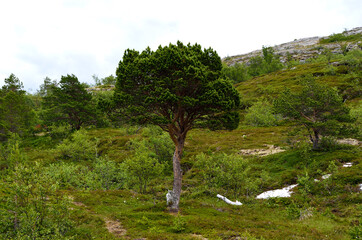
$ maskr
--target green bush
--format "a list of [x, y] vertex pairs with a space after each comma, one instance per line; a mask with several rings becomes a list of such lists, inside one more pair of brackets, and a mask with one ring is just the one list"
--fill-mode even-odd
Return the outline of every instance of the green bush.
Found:
[[78, 189], [83, 189], [87, 186], [87, 182], [86, 177], [90, 170], [86, 167], [72, 163], [59, 162], [61, 163], [58, 163], [52, 164], [45, 168], [45, 172], [53, 181], [58, 183], [58, 184], [61, 189], [69, 189], [73, 188]]
[[60, 188], [65, 189], [82, 189], [99, 190], [120, 189], [124, 188], [126, 182], [126, 178], [125, 173], [119, 165], [112, 161], [107, 158], [97, 158], [91, 165], [90, 167], [84, 166], [78, 164], [61, 162], [61, 163], [52, 164], [45, 168], [45, 172], [53, 181], [57, 182]]
[[345, 35], [344, 33], [340, 33], [336, 34], [333, 34], [327, 37], [328, 38], [323, 38], [318, 41], [322, 44], [337, 42], [348, 41], [356, 41], [362, 39], [362, 34]]
[[86, 183], [89, 188], [94, 190], [99, 189], [107, 190], [112, 189], [120, 189], [124, 188], [127, 179], [126, 178], [125, 171], [116, 163], [112, 161], [107, 158], [102, 158], [97, 158], [93, 164], [92, 171], [89, 171], [86, 178]]
[[134, 184], [138, 185], [140, 193], [145, 193], [147, 189], [147, 186], [150, 180], [161, 175], [164, 169], [164, 164], [160, 163], [150, 150], [146, 146], [145, 141], [141, 141], [139, 146], [136, 148], [134, 156], [125, 160], [122, 165], [126, 172], [129, 182], [132, 186], [134, 182]]
[[239, 155], [235, 155], [217, 154], [210, 156], [208, 156], [202, 153], [196, 156], [196, 160], [195, 167], [200, 169], [205, 187], [212, 188], [220, 188], [226, 190], [226, 193], [231, 192], [235, 197], [241, 194], [248, 196], [254, 193], [258, 190], [259, 186], [258, 180], [253, 179], [248, 176], [250, 169], [248, 166], [248, 162]]
[[357, 129], [357, 136], [362, 136], [362, 101], [359, 101], [360, 104], [358, 104], [354, 107], [351, 108], [351, 112], [350, 113], [352, 117], [356, 119], [355, 125]]
[[179, 214], [174, 218], [173, 223], [172, 228], [171, 228], [173, 232], [178, 233], [185, 232], [186, 228], [186, 219]]
[[24, 156], [16, 143], [11, 153], [11, 157], [14, 164], [10, 167], [8, 175], [0, 183], [0, 187], [3, 191], [0, 195], [0, 239], [65, 239], [68, 232], [72, 229], [73, 225], [69, 215], [69, 199], [62, 197], [57, 193], [58, 185], [53, 182], [47, 175], [43, 173], [43, 169], [41, 165], [37, 163], [27, 166], [23, 160]]
[[175, 148], [174, 144], [170, 138], [169, 134], [163, 131], [160, 127], [156, 126], [149, 126], [144, 128], [143, 127], [141, 134], [143, 139], [137, 138], [130, 142], [131, 149], [137, 151], [137, 149], [147, 149], [150, 156], [157, 159], [160, 164], [164, 165], [164, 174], [172, 174], [172, 159]]
[[48, 127], [48, 132], [52, 139], [55, 140], [61, 140], [67, 138], [71, 133], [71, 126], [68, 124], [62, 124], [60, 125], [53, 125]]
[[247, 109], [247, 111], [245, 117], [245, 122], [247, 125], [263, 127], [271, 126], [275, 126], [281, 119], [282, 118], [278, 115], [273, 114], [273, 110], [271, 104], [265, 101], [259, 101], [254, 104], [254, 105]]
[[75, 161], [90, 160], [94, 160], [97, 156], [97, 143], [90, 138], [86, 133], [85, 129], [80, 129], [82, 130], [76, 131], [72, 134], [70, 138], [66, 139], [60, 144], [56, 148], [56, 153], [63, 159], [69, 159]]
[[223, 69], [222, 70], [226, 77], [228, 77], [233, 83], [237, 83], [248, 80], [250, 78], [247, 72], [248, 67], [246, 65], [238, 63], [234, 64], [236, 65], [231, 66], [223, 65]]

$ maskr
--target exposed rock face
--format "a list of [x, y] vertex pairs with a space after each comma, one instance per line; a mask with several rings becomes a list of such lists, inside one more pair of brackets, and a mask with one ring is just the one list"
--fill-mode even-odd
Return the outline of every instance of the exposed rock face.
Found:
[[[308, 38], [304, 38], [281, 44], [273, 47], [275, 54], [280, 56], [280, 60], [283, 62], [286, 62], [288, 57], [300, 61], [304, 61], [317, 55], [321, 54], [325, 49], [329, 49], [333, 53], [342, 53], [343, 51], [341, 43], [333, 43], [323, 44], [323, 47], [319, 42], [320, 40], [328, 37], [312, 37]], [[233, 65], [237, 63], [249, 63], [250, 58], [262, 55], [262, 50], [258, 50], [245, 54], [229, 57], [222, 60], [229, 65]], [[347, 35], [362, 34], [362, 27], [358, 27], [351, 30], [346, 31], [342, 34]], [[358, 48], [360, 43], [362, 42], [348, 43], [346, 47], [349, 50]]]

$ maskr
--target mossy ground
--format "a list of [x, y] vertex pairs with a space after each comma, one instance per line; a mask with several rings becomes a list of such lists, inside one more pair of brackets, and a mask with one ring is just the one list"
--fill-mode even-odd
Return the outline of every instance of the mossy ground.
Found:
[[[61, 194], [73, 197], [73, 201], [80, 203], [71, 207], [71, 218], [76, 225], [71, 234], [77, 239], [237, 239], [349, 239], [361, 230], [362, 213], [361, 194], [358, 185], [362, 183], [361, 147], [342, 146], [328, 151], [312, 152], [307, 156], [295, 145], [296, 141], [291, 134], [293, 127], [290, 123], [283, 123], [279, 126], [269, 127], [251, 127], [242, 125], [234, 131], [212, 131], [200, 129], [194, 129], [188, 133], [182, 161], [182, 167], [184, 171], [180, 210], [180, 215], [171, 215], [167, 209], [165, 195], [168, 189], [172, 189], [172, 175], [160, 177], [151, 181], [145, 194], [136, 193], [137, 189], [131, 190], [62, 190]], [[237, 200], [221, 189], [205, 187], [200, 176], [200, 169], [194, 168], [195, 156], [201, 153], [210, 154], [222, 153], [229, 154], [240, 154], [240, 150], [245, 149], [267, 148], [265, 144], [280, 146], [287, 151], [265, 157], [245, 156], [250, 166], [250, 176], [256, 178], [265, 171], [269, 176], [258, 190], [250, 196], [238, 196], [238, 200], [242, 202], [243, 206], [231, 206], [215, 197], [217, 193], [223, 193], [233, 201]], [[315, 61], [254, 78], [238, 84], [237, 88], [246, 103], [255, 101], [262, 97], [272, 99], [287, 87], [294, 90], [298, 88], [298, 83], [303, 76], [312, 75], [319, 81], [338, 88], [352, 106], [359, 106], [362, 97], [356, 93], [353, 83], [353, 79], [357, 79], [345, 65], [333, 66], [325, 61]], [[103, 156], [107, 155], [110, 160], [120, 163], [133, 154], [130, 144], [130, 140], [141, 137], [139, 128], [111, 128], [88, 129], [87, 134], [97, 142], [97, 154]], [[45, 165], [59, 161], [53, 149], [58, 143], [46, 135], [29, 138], [24, 143], [28, 160], [41, 162]], [[307, 173], [311, 179], [309, 189], [303, 186], [298, 186], [291, 198], [280, 198], [265, 200], [256, 200], [255, 196], [265, 191], [297, 183], [298, 179]], [[116, 237], [106, 229], [106, 219], [118, 221], [126, 231], [125, 235]], [[328, 172], [328, 167], [332, 160], [337, 166], [338, 170], [329, 181], [314, 182], [313, 179], [319, 179]], [[341, 166], [348, 161], [354, 165], [348, 169]], [[302, 212], [307, 212], [304, 218], [300, 216]], [[347, 98], [352, 94], [354, 98]]]
[[[79, 239], [181, 239], [236, 239], [241, 236], [247, 239], [350, 239], [349, 233], [361, 218], [361, 195], [356, 186], [362, 182], [361, 155], [359, 148], [346, 146], [329, 152], [312, 152], [307, 160], [303, 160], [298, 149], [291, 149], [287, 142], [289, 126], [279, 126], [262, 128], [242, 126], [234, 131], [214, 131], [195, 129], [188, 134], [182, 165], [186, 171], [183, 180], [183, 189], [180, 206], [181, 210], [178, 216], [169, 213], [166, 205], [165, 196], [167, 189], [172, 187], [172, 176], [158, 178], [152, 181], [146, 194], [140, 194], [131, 190], [108, 190], [88, 191], [82, 190], [62, 191], [62, 194], [75, 197], [73, 201], [83, 203], [72, 207], [71, 216], [76, 226], [72, 233]], [[209, 154], [220, 152], [231, 154], [238, 153], [240, 149], [265, 148], [265, 144], [272, 144], [284, 147], [287, 151], [265, 157], [249, 156], [252, 174], [258, 175], [262, 171], [268, 171], [270, 179], [258, 193], [296, 183], [298, 176], [302, 176], [307, 169], [311, 177], [320, 179], [328, 167], [329, 161], [335, 161], [339, 169], [332, 189], [326, 189], [322, 183], [314, 190], [314, 194], [310, 193], [307, 201], [297, 188], [295, 194], [291, 198], [263, 200], [256, 200], [254, 195], [250, 197], [241, 196], [237, 199], [243, 202], [243, 206], [231, 206], [216, 198], [217, 189], [208, 189], [203, 186], [197, 171], [193, 169], [194, 156], [202, 152]], [[98, 139], [99, 153], [109, 155], [112, 160], [120, 162], [131, 153], [128, 144], [131, 139], [141, 137], [139, 133], [128, 134], [118, 129], [93, 129], [88, 131], [89, 135]], [[111, 219], [119, 222], [126, 231], [126, 235], [117, 237], [107, 231], [105, 219]], [[40, 151], [28, 148], [28, 152], [32, 160], [40, 161], [51, 158], [51, 150]], [[310, 209], [312, 215], [303, 220], [291, 217], [290, 210], [295, 202], [298, 211]], [[353, 168], [341, 168], [344, 162], [353, 162]], [[225, 195], [234, 201], [232, 196]]]

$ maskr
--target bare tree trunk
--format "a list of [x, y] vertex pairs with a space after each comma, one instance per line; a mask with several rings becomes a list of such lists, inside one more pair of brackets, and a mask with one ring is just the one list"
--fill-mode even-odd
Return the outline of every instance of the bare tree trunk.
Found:
[[181, 156], [183, 151], [185, 140], [184, 138], [179, 138], [176, 147], [173, 157], [173, 168], [174, 178], [172, 196], [172, 202], [170, 207], [170, 211], [173, 212], [178, 212], [179, 210], [179, 205], [181, 192], [182, 180], [182, 171], [180, 161], [181, 163]]
[[314, 129], [313, 131], [314, 135], [314, 137], [312, 136], [310, 136], [311, 140], [313, 144], [313, 150], [317, 150], [319, 147], [319, 139], [320, 141], [319, 135], [319, 131]]

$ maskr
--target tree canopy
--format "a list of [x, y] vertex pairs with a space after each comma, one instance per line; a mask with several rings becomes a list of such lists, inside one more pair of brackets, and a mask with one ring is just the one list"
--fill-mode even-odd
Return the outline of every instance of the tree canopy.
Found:
[[31, 128], [34, 123], [35, 115], [32, 104], [31, 100], [27, 96], [24, 91], [22, 82], [13, 74], [4, 80], [5, 84], [0, 91], [0, 140], [6, 140], [10, 132], [18, 134], [23, 135], [31, 130]]
[[96, 110], [95, 106], [92, 102], [92, 95], [86, 91], [84, 85], [79, 82], [77, 77], [73, 75], [69, 75], [65, 76], [62, 76], [58, 86], [55, 84], [48, 84], [51, 88], [47, 90], [48, 94], [44, 96], [42, 117], [46, 125], [67, 123], [74, 129], [79, 130], [84, 125], [94, 123], [96, 118]]
[[174, 179], [173, 193], [176, 197], [171, 209], [178, 211], [178, 207], [181, 189], [181, 172], [180, 161], [187, 133], [193, 126], [233, 129], [238, 126], [239, 116], [234, 110], [240, 105], [240, 98], [237, 91], [228, 80], [222, 79], [222, 65], [221, 60], [217, 53], [211, 48], [203, 50], [200, 45], [185, 45], [179, 42], [175, 45], [171, 44], [164, 47], [159, 47], [155, 52], [148, 48], [141, 52], [129, 49], [125, 51], [123, 58], [116, 71], [117, 79], [114, 102], [120, 116], [130, 118], [134, 123], [143, 124], [149, 123], [157, 125], [168, 132], [176, 147], [173, 159]]
[[300, 92], [292, 92], [288, 89], [281, 93], [278, 99], [275, 100], [274, 105], [276, 112], [281, 114], [285, 117], [287, 117], [301, 125], [305, 126], [309, 133], [310, 140], [313, 144], [313, 149], [318, 149], [319, 147], [320, 137], [324, 135], [337, 135], [343, 132], [345, 125], [341, 124], [353, 121], [349, 114], [349, 110], [345, 105], [342, 98], [338, 93], [336, 89], [316, 82], [314, 78], [308, 76], [302, 83], [302, 88]]

